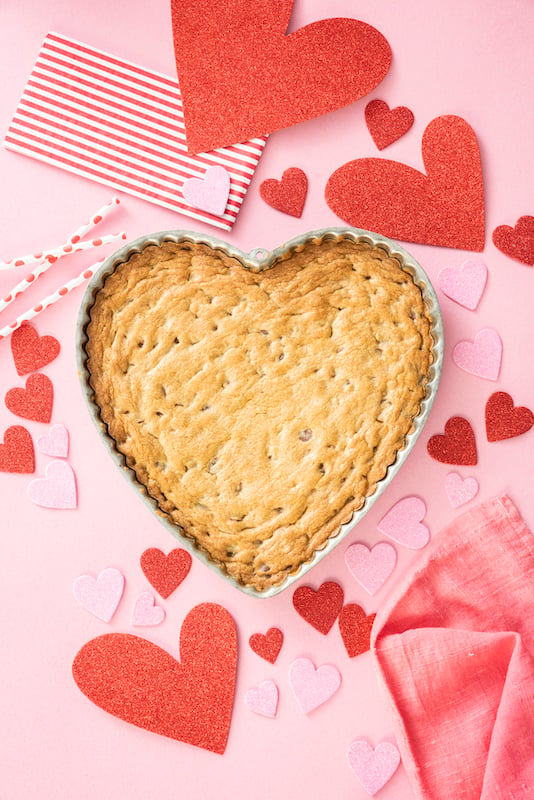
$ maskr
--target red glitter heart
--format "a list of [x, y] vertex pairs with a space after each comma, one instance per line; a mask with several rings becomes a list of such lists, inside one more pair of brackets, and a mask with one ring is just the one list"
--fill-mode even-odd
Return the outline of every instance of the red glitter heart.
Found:
[[492, 237], [494, 245], [505, 254], [529, 266], [534, 266], [534, 216], [521, 216], [514, 227], [504, 225], [498, 226], [493, 232]]
[[344, 593], [340, 585], [332, 581], [327, 581], [316, 590], [309, 586], [300, 587], [293, 593], [293, 604], [296, 610], [303, 618], [307, 622], [322, 634], [326, 635], [332, 627], [340, 612], [343, 605]]
[[366, 615], [364, 610], [358, 604], [348, 604], [342, 608], [339, 617], [339, 628], [345, 647], [350, 658], [352, 658], [369, 650], [372, 627], [376, 614]]
[[28, 378], [24, 388], [12, 388], [6, 393], [5, 400], [6, 407], [13, 413], [21, 417], [31, 420], [46, 423], [50, 422], [53, 402], [53, 384], [45, 374], [37, 373]]
[[391, 61], [391, 49], [385, 38], [374, 28], [360, 21], [344, 18], [319, 20], [287, 35], [294, 0], [263, 0], [251, 4], [248, 0], [234, 0], [218, 4], [215, 14], [213, 0], [171, 0], [174, 46], [178, 77], [182, 96], [188, 150], [194, 153], [246, 141], [321, 115], [352, 103], [372, 91], [388, 72]]
[[488, 399], [485, 410], [485, 417], [487, 437], [489, 443], [515, 437], [527, 432], [534, 426], [534, 414], [528, 407], [514, 407], [512, 396], [505, 392], [495, 392]]
[[462, 417], [451, 417], [445, 425], [444, 434], [437, 434], [431, 437], [427, 444], [428, 453], [435, 459], [441, 463], [463, 465], [476, 465], [478, 460], [475, 436], [470, 423]]
[[258, 655], [270, 663], [274, 664], [278, 656], [283, 643], [283, 634], [281, 630], [275, 627], [271, 627], [266, 634], [258, 633], [252, 634], [249, 640], [249, 644], [252, 650]]
[[150, 548], [143, 552], [140, 559], [141, 567], [147, 579], [156, 591], [166, 600], [182, 582], [189, 573], [192, 562], [192, 557], [187, 551], [181, 548], [174, 549], [167, 555], [157, 548]]
[[285, 170], [282, 176], [281, 180], [273, 179], [268, 179], [263, 181], [260, 186], [260, 196], [267, 204], [276, 209], [285, 213], [297, 217], [301, 217], [307, 192], [308, 183], [306, 175], [300, 168], [293, 167]]
[[4, 432], [4, 443], [0, 445], [0, 472], [23, 473], [33, 473], [35, 470], [35, 463], [33, 442], [30, 434], [23, 426], [11, 426]]
[[56, 358], [60, 350], [60, 344], [54, 336], [39, 336], [34, 327], [28, 323], [24, 323], [11, 334], [11, 348], [16, 369], [19, 375], [24, 375], [38, 370], [50, 363]]
[[402, 137], [412, 127], [414, 120], [414, 116], [411, 110], [405, 106], [401, 106], [391, 109], [385, 101], [379, 99], [375, 99], [368, 103], [365, 109], [365, 118], [367, 126], [375, 144], [380, 151]]
[[393, 238], [426, 244], [478, 251], [484, 249], [484, 198], [481, 162], [477, 139], [472, 129], [465, 120], [456, 116], [443, 116], [435, 119], [427, 126], [422, 139], [422, 154], [427, 175], [401, 163], [379, 158], [362, 158], [347, 163], [335, 171], [328, 180], [325, 191], [326, 201], [335, 214], [351, 225], [374, 231]]
[[72, 670], [74, 679], [82, 692], [95, 704], [116, 717], [150, 731], [221, 754], [225, 751], [231, 721], [237, 662], [237, 634], [232, 617], [222, 606], [206, 603], [194, 607], [184, 620], [180, 635], [180, 662], [160, 647], [145, 639], [130, 634], [114, 633], [96, 637], [83, 646], [74, 659]]

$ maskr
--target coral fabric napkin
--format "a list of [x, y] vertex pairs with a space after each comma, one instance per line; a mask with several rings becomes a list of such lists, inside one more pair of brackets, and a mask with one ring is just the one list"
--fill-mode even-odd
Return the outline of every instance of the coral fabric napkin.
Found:
[[531, 800], [534, 796], [534, 539], [508, 495], [493, 499], [460, 516], [435, 540], [423, 564], [378, 617], [374, 626], [372, 646], [376, 662], [394, 707], [399, 747], [417, 798], [435, 800]]

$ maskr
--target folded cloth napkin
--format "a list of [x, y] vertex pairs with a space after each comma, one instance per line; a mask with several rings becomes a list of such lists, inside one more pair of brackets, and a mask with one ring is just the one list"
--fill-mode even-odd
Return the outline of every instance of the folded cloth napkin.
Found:
[[430, 546], [424, 562], [377, 617], [373, 630], [372, 649], [381, 676], [393, 704], [398, 744], [417, 799], [437, 800], [534, 800], [534, 539], [508, 495], [492, 499], [457, 518]]

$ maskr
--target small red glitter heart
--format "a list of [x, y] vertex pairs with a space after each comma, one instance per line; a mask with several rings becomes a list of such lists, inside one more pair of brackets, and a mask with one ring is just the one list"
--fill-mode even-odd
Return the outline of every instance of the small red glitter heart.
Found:
[[285, 170], [280, 181], [273, 178], [262, 181], [260, 188], [260, 196], [268, 205], [278, 210], [295, 217], [301, 217], [307, 192], [308, 183], [306, 175], [300, 168], [293, 167]]
[[451, 417], [445, 425], [444, 434], [437, 434], [431, 437], [427, 444], [427, 449], [430, 456], [441, 463], [463, 465], [476, 465], [478, 460], [475, 436], [470, 423], [462, 417]]
[[38, 370], [50, 363], [56, 358], [60, 350], [60, 344], [54, 336], [39, 336], [34, 327], [28, 323], [24, 323], [11, 334], [11, 348], [16, 369], [19, 375], [24, 375]]
[[527, 432], [534, 426], [534, 414], [528, 407], [514, 407], [512, 396], [505, 392], [495, 392], [489, 398], [486, 405], [485, 416], [487, 438], [489, 442], [493, 442], [515, 437]]
[[256, 654], [270, 663], [274, 664], [278, 656], [283, 643], [283, 634], [281, 630], [275, 627], [271, 627], [265, 634], [259, 633], [252, 634], [249, 640], [249, 644], [251, 648]]
[[339, 615], [339, 628], [345, 647], [350, 658], [352, 658], [365, 652], [370, 649], [370, 640], [372, 627], [376, 614], [366, 615], [364, 610], [358, 604], [347, 604], [342, 609]]
[[494, 245], [505, 254], [529, 266], [534, 266], [534, 216], [521, 216], [514, 227], [504, 225], [498, 226], [493, 232], [492, 237]]
[[293, 605], [300, 616], [322, 634], [326, 635], [332, 627], [340, 612], [343, 605], [344, 593], [340, 585], [332, 581], [326, 581], [316, 590], [309, 586], [300, 587], [293, 593]]
[[0, 472], [23, 473], [33, 473], [35, 470], [35, 463], [33, 442], [30, 434], [23, 426], [11, 426], [5, 431], [4, 438], [4, 443], [0, 445]]
[[365, 120], [370, 133], [378, 149], [382, 150], [403, 136], [412, 127], [414, 120], [414, 116], [411, 110], [405, 106], [401, 106], [391, 109], [385, 101], [376, 98], [367, 104], [365, 110]]
[[143, 552], [140, 559], [141, 567], [147, 579], [156, 591], [166, 600], [182, 582], [190, 571], [192, 560], [191, 555], [185, 550], [181, 548], [174, 549], [167, 555], [157, 548], [150, 548]]
[[28, 378], [24, 388], [12, 388], [6, 393], [5, 400], [6, 407], [13, 413], [26, 419], [46, 423], [51, 419], [53, 400], [53, 384], [45, 374], [37, 373]]

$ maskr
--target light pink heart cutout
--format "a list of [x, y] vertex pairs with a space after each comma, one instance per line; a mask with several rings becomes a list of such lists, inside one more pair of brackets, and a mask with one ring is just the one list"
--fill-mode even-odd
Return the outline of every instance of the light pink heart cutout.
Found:
[[61, 509], [75, 509], [77, 505], [77, 494], [75, 476], [73, 470], [66, 461], [54, 460], [47, 465], [44, 478], [37, 478], [30, 482], [27, 488], [28, 497], [37, 505], [48, 508]]
[[426, 514], [426, 505], [422, 499], [414, 496], [407, 496], [396, 503], [386, 514], [377, 525], [379, 531], [403, 546], [414, 550], [424, 548], [430, 539], [430, 530], [422, 522]]
[[453, 349], [452, 357], [457, 366], [469, 373], [486, 379], [496, 381], [499, 375], [501, 365], [503, 345], [498, 332], [489, 328], [478, 331], [474, 341], [461, 341]]
[[55, 424], [50, 427], [49, 433], [38, 438], [37, 443], [38, 450], [45, 455], [60, 458], [67, 458], [69, 449], [69, 433], [65, 426], [61, 424]]
[[207, 169], [204, 178], [189, 178], [184, 181], [182, 189], [183, 196], [188, 205], [218, 216], [222, 216], [227, 204], [230, 191], [230, 175], [224, 167], [215, 164]]
[[156, 604], [154, 596], [150, 592], [146, 591], [140, 594], [136, 600], [132, 611], [131, 622], [132, 626], [153, 626], [158, 625], [164, 621], [165, 617], [165, 610], [160, 606]]
[[310, 658], [302, 657], [297, 659], [290, 665], [289, 680], [297, 701], [303, 713], [308, 714], [331, 698], [338, 689], [341, 683], [341, 675], [336, 667], [329, 664], [323, 665], [316, 669]]
[[437, 281], [440, 288], [446, 296], [469, 310], [475, 310], [479, 303], [486, 285], [488, 273], [487, 267], [483, 262], [471, 259], [466, 261], [459, 267], [446, 267], [439, 272]]
[[76, 599], [82, 607], [104, 622], [109, 622], [116, 610], [123, 595], [125, 579], [121, 572], [113, 567], [102, 570], [96, 578], [88, 574], [81, 575], [74, 581], [73, 592]]
[[451, 472], [446, 476], [445, 483], [445, 490], [452, 507], [457, 508], [465, 504], [474, 498], [477, 494], [479, 490], [479, 485], [477, 480], [472, 477], [462, 478], [457, 472]]
[[384, 584], [393, 571], [397, 561], [397, 554], [395, 548], [387, 542], [379, 542], [372, 549], [359, 542], [350, 546], [345, 552], [345, 562], [349, 570], [358, 583], [371, 595], [375, 594]]
[[271, 718], [275, 718], [276, 716], [279, 694], [277, 685], [271, 680], [265, 680], [257, 687], [253, 687], [246, 692], [245, 698], [245, 702], [248, 708], [253, 712], [260, 715]]
[[390, 780], [400, 764], [400, 754], [398, 748], [392, 742], [381, 742], [374, 749], [366, 740], [354, 740], [349, 747], [348, 756], [349, 763], [356, 776], [366, 791], [373, 796]]

